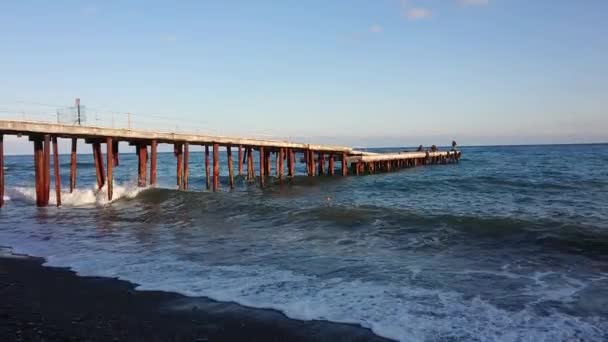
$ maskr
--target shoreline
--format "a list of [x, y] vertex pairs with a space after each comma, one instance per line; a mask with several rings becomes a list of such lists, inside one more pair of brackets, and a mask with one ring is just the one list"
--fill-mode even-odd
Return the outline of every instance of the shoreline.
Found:
[[357, 325], [315, 320], [303, 321], [291, 319], [276, 310], [248, 308], [235, 303], [218, 302], [204, 297], [188, 297], [174, 292], [135, 290], [136, 284], [114, 278], [94, 277], [80, 277], [71, 269], [43, 266], [44, 258], [16, 255], [0, 255], [0, 317], [0, 334], [4, 341], [171, 341], [232, 341], [237, 340], [260, 341], [340, 341], [389, 341], [374, 334], [371, 330]]

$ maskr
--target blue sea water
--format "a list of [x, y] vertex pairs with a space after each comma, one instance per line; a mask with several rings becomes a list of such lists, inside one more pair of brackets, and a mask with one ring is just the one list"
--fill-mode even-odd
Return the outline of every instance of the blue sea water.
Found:
[[[115, 201], [107, 204], [104, 191], [96, 194], [92, 155], [78, 155], [78, 192], [63, 195], [63, 207], [35, 208], [34, 201], [32, 156], [7, 156], [5, 162], [8, 201], [0, 211], [0, 245], [9, 246], [16, 252], [45, 257], [50, 265], [71, 267], [80, 274], [117, 277], [140, 284], [140, 289], [158, 289], [238, 303], [246, 306], [276, 309], [295, 319], [358, 323], [381, 336], [406, 341], [608, 341], [608, 145], [583, 145], [464, 147], [460, 164], [426, 166], [367, 176], [305, 177], [303, 165], [298, 165], [299, 176], [292, 182], [269, 180], [264, 190], [238, 176], [235, 191], [228, 190], [224, 153], [220, 193], [204, 191], [204, 165], [200, 148], [191, 147], [190, 193], [175, 190], [175, 159], [172, 153], [159, 155], [159, 187], [142, 190], [134, 186], [137, 167], [134, 154], [121, 154], [121, 164], [115, 171]], [[68, 185], [69, 159], [61, 155], [64, 188]]]

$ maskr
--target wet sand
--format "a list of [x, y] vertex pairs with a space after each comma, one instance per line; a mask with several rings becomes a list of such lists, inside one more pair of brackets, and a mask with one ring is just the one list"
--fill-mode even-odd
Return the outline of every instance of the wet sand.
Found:
[[115, 279], [95, 277], [80, 277], [70, 270], [42, 266], [43, 259], [24, 257], [0, 257], [0, 340], [5, 341], [384, 341], [369, 330], [358, 326], [320, 321], [302, 321], [290, 319], [277, 311], [246, 308], [236, 304], [216, 302], [205, 298], [190, 298], [174, 293], [155, 291], [135, 291], [132, 283]]

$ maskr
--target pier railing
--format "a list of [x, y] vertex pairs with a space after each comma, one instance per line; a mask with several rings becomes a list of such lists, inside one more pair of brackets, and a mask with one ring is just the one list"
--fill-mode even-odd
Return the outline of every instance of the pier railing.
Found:
[[219, 129], [199, 118], [185, 121], [170, 117], [156, 114], [144, 114], [120, 112], [87, 107], [83, 107], [83, 119], [79, 125], [77, 118], [66, 118], [65, 113], [60, 113], [60, 109], [54, 110], [47, 110], [43, 108], [35, 109], [14, 109], [0, 107], [0, 120], [36, 122], [54, 124], [61, 124], [75, 126], [83, 126], [133, 130], [157, 131], [188, 134], [223, 136], [233, 135], [242, 136], [258, 139], [289, 141], [299, 140], [308, 143], [314, 143], [303, 137], [297, 137], [280, 132], [268, 130], [264, 132], [243, 132], [236, 130], [227, 131]]

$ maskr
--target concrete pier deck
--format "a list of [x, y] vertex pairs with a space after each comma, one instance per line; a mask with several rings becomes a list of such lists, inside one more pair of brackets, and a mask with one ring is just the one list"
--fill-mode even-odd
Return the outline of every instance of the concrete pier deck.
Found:
[[216, 143], [221, 145], [244, 146], [261, 146], [271, 148], [291, 148], [299, 150], [305, 150], [309, 149], [317, 151], [344, 153], [350, 153], [353, 149], [349, 147], [317, 144], [312, 144], [241, 137], [217, 136], [184, 133], [160, 132], [141, 130], [121, 129], [91, 126], [81, 126], [28, 121], [0, 120], [0, 133], [29, 135], [34, 134], [50, 134], [62, 138], [67, 138], [104, 139], [109, 136], [122, 141], [155, 140], [159, 143], [172, 143], [179, 142], [197, 145], [207, 145]]
[[362, 152], [354, 150], [349, 154], [347, 161], [352, 162], [361, 162], [365, 163], [395, 160], [403, 160], [411, 159], [445, 157], [450, 157], [459, 153], [458, 151], [435, 151], [437, 152], [415, 151], [409, 152], [407, 151], [395, 153], [378, 153]]

